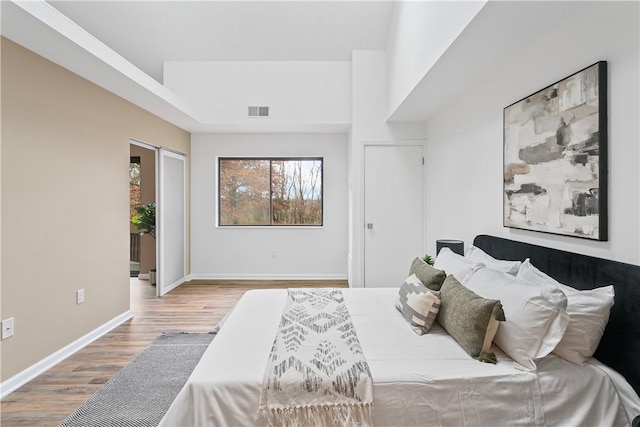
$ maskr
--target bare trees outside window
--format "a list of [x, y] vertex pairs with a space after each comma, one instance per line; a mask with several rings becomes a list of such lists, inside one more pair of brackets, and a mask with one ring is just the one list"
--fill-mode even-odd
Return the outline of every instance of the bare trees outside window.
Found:
[[219, 225], [224, 226], [250, 225], [283, 226], [315, 226], [322, 225], [323, 194], [322, 190], [323, 176], [323, 158], [219, 158]]

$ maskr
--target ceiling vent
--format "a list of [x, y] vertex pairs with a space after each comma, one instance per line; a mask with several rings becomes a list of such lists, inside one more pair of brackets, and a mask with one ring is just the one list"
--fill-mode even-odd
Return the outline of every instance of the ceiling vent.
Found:
[[248, 109], [248, 117], [257, 118], [257, 117], [264, 118], [269, 117], [269, 107], [267, 106], [249, 106]]

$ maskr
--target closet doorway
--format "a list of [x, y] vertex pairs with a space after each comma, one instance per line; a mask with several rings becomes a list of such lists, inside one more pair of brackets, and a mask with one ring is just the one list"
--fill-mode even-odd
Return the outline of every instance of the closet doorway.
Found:
[[[140, 141], [131, 139], [130, 157], [140, 157], [140, 206], [147, 208], [152, 204], [154, 208], [155, 224], [154, 233], [146, 233], [140, 236], [139, 248], [139, 279], [149, 280], [149, 285], [156, 285], [156, 295], [161, 296], [185, 282], [187, 269], [186, 262], [186, 158], [184, 154], [175, 152]], [[131, 227], [132, 233], [136, 231], [132, 223]]]
[[423, 144], [372, 144], [364, 146], [364, 283], [366, 288], [397, 286], [406, 278], [411, 260], [423, 253]]
[[186, 281], [186, 159], [185, 155], [160, 148], [158, 152], [159, 160], [158, 164], [159, 168], [158, 204], [157, 229], [158, 264], [157, 295], [161, 296], [175, 288]]

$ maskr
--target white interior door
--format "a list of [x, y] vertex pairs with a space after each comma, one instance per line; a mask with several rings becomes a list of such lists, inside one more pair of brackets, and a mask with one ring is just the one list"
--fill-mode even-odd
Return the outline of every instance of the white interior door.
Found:
[[365, 287], [392, 287], [401, 285], [408, 274], [411, 261], [423, 251], [423, 145], [365, 145], [364, 162], [364, 281]]
[[158, 265], [157, 270], [157, 295], [161, 296], [183, 283], [186, 279], [186, 159], [184, 155], [161, 149], [159, 153], [158, 177], [157, 230]]

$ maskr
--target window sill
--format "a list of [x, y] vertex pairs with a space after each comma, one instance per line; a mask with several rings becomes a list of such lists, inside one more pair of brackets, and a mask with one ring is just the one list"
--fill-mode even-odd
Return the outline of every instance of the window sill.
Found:
[[256, 225], [244, 226], [223, 226], [217, 225], [216, 228], [219, 229], [231, 229], [235, 230], [242, 229], [249, 229], [256, 230], [254, 229], [267, 230], [278, 230], [285, 229], [306, 230], [310, 230], [323, 229], [324, 227], [323, 225], [303, 226], [289, 226], [285, 225], [281, 226], [260, 226]]

